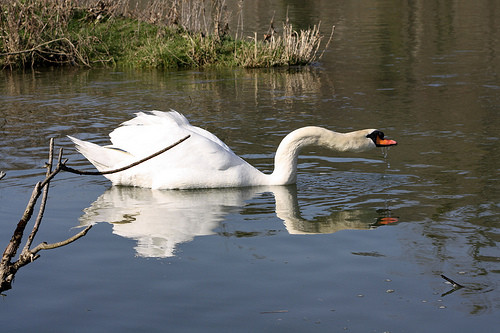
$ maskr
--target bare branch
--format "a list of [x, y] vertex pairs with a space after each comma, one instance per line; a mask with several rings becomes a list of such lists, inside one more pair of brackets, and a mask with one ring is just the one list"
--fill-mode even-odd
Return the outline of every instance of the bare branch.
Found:
[[38, 245], [33, 249], [29, 251], [32, 255], [34, 255], [41, 250], [44, 250], [53, 249], [67, 245], [73, 242], [86, 235], [88, 231], [92, 228], [93, 225], [90, 225], [78, 233], [71, 237], [63, 241], [49, 244], [45, 242], [41, 243]]
[[3, 254], [2, 258], [0, 262], [0, 267], [8, 265], [13, 257], [14, 257], [18, 249], [23, 236], [26, 225], [30, 219], [32, 215], [34, 207], [38, 198], [40, 194], [41, 183], [39, 181], [35, 186], [31, 196], [24, 213], [17, 225], [17, 226], [11, 239]]
[[68, 38], [62, 37], [42, 43], [36, 46], [29, 49], [11, 52], [4, 53], [0, 53], [0, 56], [6, 56], [17, 55], [27, 53], [39, 52], [40, 53], [47, 53], [53, 55], [64, 55], [62, 56], [69, 55], [65, 52], [60, 52], [58, 53], [53, 50], [45, 52], [41, 48], [53, 43], [61, 42], [66, 42], [72, 50], [74, 55], [78, 58], [83, 65], [90, 67], [90, 66], [85, 60], [75, 46]]
[[0, 53], [0, 56], [4, 56], [15, 55], [20, 54], [33, 52], [38, 50], [42, 47], [50, 44], [53, 43], [65, 40], [66, 42], [67, 38], [62, 37], [64, 38], [60, 38], [48, 41], [40, 44], [32, 48], [24, 50], [16, 51], [12, 52]]
[[138, 165], [161, 154], [174, 147], [186, 140], [191, 136], [187, 134], [187, 136], [174, 143], [163, 149], [147, 157], [126, 166], [117, 169], [100, 172], [84, 171], [78, 170], [67, 166], [63, 163], [57, 166], [62, 170], [76, 174], [83, 175], [103, 175], [115, 173], [123, 171]]
[[60, 247], [67, 245], [73, 242], [86, 235], [88, 231], [93, 227], [90, 225], [83, 230], [71, 237], [63, 241], [50, 244], [43, 242], [38, 245], [32, 250], [23, 251], [18, 260], [11, 265], [11, 274], [13, 275], [22, 267], [30, 263], [39, 258], [38, 252], [42, 250], [54, 249]]
[[[22, 267], [37, 259], [39, 251], [57, 248], [69, 244], [86, 235], [92, 226], [89, 226], [75, 235], [63, 241], [49, 244], [44, 242], [30, 250], [33, 241], [39, 229], [44, 213], [48, 196], [50, 181], [62, 170], [84, 175], [97, 175], [108, 174], [123, 171], [155, 157], [174, 147], [189, 138], [189, 135], [171, 145], [145, 158], [119, 169], [102, 172], [86, 172], [73, 169], [64, 165], [67, 161], [62, 158], [63, 152], [60, 148], [56, 167], [52, 171], [54, 155], [53, 153], [54, 145], [53, 138], [50, 142], [49, 156], [46, 168], [46, 176], [43, 181], [36, 183], [27, 205], [10, 241], [5, 249], [0, 261], [0, 291], [11, 289], [11, 284], [17, 271]], [[12, 264], [12, 259], [16, 254], [21, 243], [26, 226], [33, 214], [35, 205], [43, 191], [43, 195], [36, 221], [23, 249], [17, 261]], [[4, 177], [5, 173], [0, 170], [0, 179]]]
[[[42, 220], [45, 209], [48, 196], [49, 186], [49, 182], [44, 186], [41, 204], [40, 203], [39, 211], [38, 215], [32, 230], [27, 240], [22, 252], [28, 251], [38, 230]], [[46, 173], [46, 177], [51, 174], [52, 168], [53, 157], [54, 139], [51, 137], [49, 147], [49, 153], [48, 162], [46, 165], [47, 170]]]

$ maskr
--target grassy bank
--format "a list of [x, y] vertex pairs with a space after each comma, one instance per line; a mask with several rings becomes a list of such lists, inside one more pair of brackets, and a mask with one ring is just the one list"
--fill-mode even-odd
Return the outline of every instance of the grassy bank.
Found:
[[134, 6], [127, 0], [84, 0], [80, 1], [60, 0], [0, 0], [0, 66], [4, 68], [16, 68], [64, 65], [92, 67], [99, 66], [122, 66], [136, 68], [191, 68], [213, 66], [263, 67], [308, 64], [320, 58], [320, 49], [323, 38], [317, 26], [305, 31], [295, 31], [290, 23], [285, 22], [279, 34], [271, 27], [267, 35], [259, 39], [257, 35], [246, 37], [230, 36], [229, 31], [229, 16], [224, 0], [186, 0], [154, 1], [141, 8]]

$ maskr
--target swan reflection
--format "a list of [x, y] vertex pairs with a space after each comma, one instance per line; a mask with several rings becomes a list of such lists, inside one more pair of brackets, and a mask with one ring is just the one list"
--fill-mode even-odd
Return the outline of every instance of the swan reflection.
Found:
[[330, 215], [308, 220], [301, 217], [295, 186], [258, 187], [199, 190], [155, 190], [139, 188], [113, 186], [105, 192], [84, 211], [84, 215], [80, 217], [80, 224], [84, 226], [100, 222], [112, 223], [114, 234], [136, 240], [138, 244], [135, 248], [137, 255], [144, 257], [170, 257], [175, 255], [175, 249], [178, 244], [191, 241], [197, 236], [211, 235], [216, 234], [216, 230], [228, 214], [241, 211], [247, 201], [264, 192], [271, 192], [275, 196], [277, 217], [283, 220], [287, 231], [291, 234], [333, 233], [340, 230], [351, 229], [368, 229], [378, 225], [394, 222], [394, 218], [380, 217], [378, 223], [373, 223], [373, 212], [360, 210], [352, 210], [335, 212]]

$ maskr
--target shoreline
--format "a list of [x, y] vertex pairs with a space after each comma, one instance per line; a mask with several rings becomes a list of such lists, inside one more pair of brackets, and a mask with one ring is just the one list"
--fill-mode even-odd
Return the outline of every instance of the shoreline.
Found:
[[143, 8], [132, 8], [129, 0], [111, 1], [88, 0], [83, 2], [50, 0], [14, 0], [0, 2], [1, 17], [0, 34], [0, 66], [5, 69], [39, 68], [57, 66], [146, 68], [151, 69], [186, 69], [216, 67], [233, 67], [256, 68], [307, 65], [319, 60], [333, 38], [333, 28], [324, 48], [320, 51], [324, 37], [320, 32], [319, 24], [309, 29], [296, 31], [287, 19], [276, 33], [274, 22], [270, 23], [268, 33], [259, 38], [257, 33], [249, 37], [234, 37], [229, 34], [229, 16], [222, 0], [212, 2], [210, 8], [204, 8], [203, 0], [193, 0], [189, 13], [183, 8], [184, 2], [176, 0], [166, 1], [154, 1]]

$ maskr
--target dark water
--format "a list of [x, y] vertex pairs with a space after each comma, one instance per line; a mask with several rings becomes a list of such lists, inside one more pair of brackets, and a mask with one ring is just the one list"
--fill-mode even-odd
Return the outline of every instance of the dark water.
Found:
[[[288, 10], [291, 21], [302, 27], [321, 21], [325, 35], [336, 24], [334, 43], [319, 64], [308, 68], [174, 72], [58, 69], [14, 74], [0, 73], [0, 169], [8, 173], [0, 182], [0, 243], [6, 246], [36, 181], [43, 177], [49, 137], [54, 137], [72, 166], [91, 169], [65, 138], [67, 134], [105, 144], [107, 133], [138, 111], [173, 108], [184, 113], [193, 124], [206, 128], [224, 140], [234, 151], [263, 171], [272, 171], [272, 156], [281, 138], [291, 130], [306, 125], [318, 125], [341, 131], [377, 127], [400, 143], [385, 154], [379, 150], [360, 154], [335, 154], [322, 150], [308, 150], [300, 159], [297, 186], [199, 191], [157, 191], [111, 187], [105, 178], [60, 174], [52, 184], [48, 209], [35, 243], [60, 241], [78, 232], [77, 226], [99, 221], [87, 236], [64, 248], [42, 252], [41, 258], [20, 270], [12, 287], [1, 301], [2, 332], [250, 331], [316, 331], [381, 332], [464, 331], [489, 332], [497, 328], [500, 304], [499, 281], [499, 118], [500, 99], [499, 64], [499, 7], [494, 1], [460, 2], [441, 1], [429, 2], [360, 1], [271, 3], [258, 1], [245, 4], [246, 30], [264, 32], [274, 12], [277, 22]], [[439, 275], [443, 274], [466, 286], [456, 291]]]

